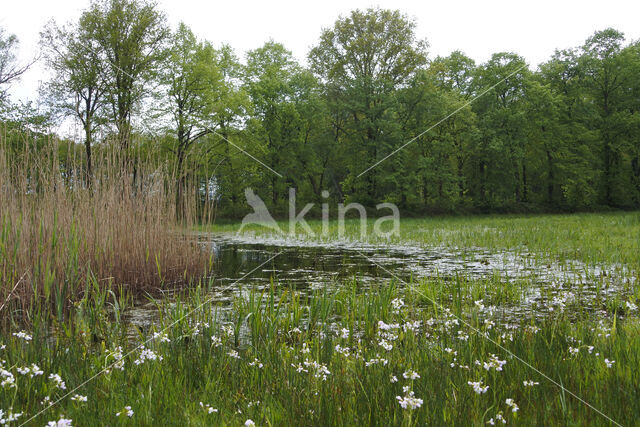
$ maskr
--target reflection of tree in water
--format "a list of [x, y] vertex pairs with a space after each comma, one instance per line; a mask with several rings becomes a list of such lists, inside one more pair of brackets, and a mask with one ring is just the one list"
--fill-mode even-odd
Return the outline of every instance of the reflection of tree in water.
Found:
[[247, 271], [251, 270], [275, 255], [277, 251], [282, 252], [271, 262], [252, 274], [251, 281], [268, 283], [272, 276], [283, 283], [294, 283], [303, 287], [321, 282], [327, 284], [339, 278], [346, 279], [356, 277], [360, 279], [371, 280], [377, 277], [387, 277], [386, 273], [378, 268], [363, 257], [347, 255], [342, 251], [336, 251], [324, 248], [292, 248], [284, 250], [266, 245], [238, 244], [220, 245], [218, 256], [218, 275], [230, 280], [239, 278]]

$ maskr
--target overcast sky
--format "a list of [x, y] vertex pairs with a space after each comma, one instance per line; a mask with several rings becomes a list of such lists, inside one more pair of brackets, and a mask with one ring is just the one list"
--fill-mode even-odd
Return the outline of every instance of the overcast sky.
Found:
[[[300, 1], [274, 1], [158, 0], [159, 8], [165, 12], [173, 28], [182, 20], [190, 26], [197, 36], [208, 39], [215, 45], [227, 43], [234, 47], [238, 55], [243, 57], [245, 51], [258, 47], [271, 38], [284, 44], [303, 64], [309, 48], [317, 42], [322, 28], [330, 27], [339, 16], [357, 8], [376, 7], [398, 9], [417, 21], [417, 37], [428, 39], [430, 57], [447, 54], [458, 48], [480, 63], [486, 61], [494, 52], [513, 51], [525, 57], [532, 68], [549, 58], [556, 48], [565, 48], [579, 45], [596, 30], [613, 27], [625, 33], [628, 41], [640, 39], [640, 1], [519, 1], [403, 1], [331, 0], [310, 2]], [[0, 12], [0, 25], [20, 39], [20, 55], [23, 62], [36, 55], [39, 33], [44, 24], [53, 17], [59, 24], [77, 19], [90, 0], [3, 0]], [[38, 82], [48, 78], [42, 66], [36, 64], [11, 90], [14, 99], [36, 99]]]

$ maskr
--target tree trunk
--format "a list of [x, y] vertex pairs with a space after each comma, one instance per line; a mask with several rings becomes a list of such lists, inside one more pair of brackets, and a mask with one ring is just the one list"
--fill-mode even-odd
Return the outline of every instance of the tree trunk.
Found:
[[184, 198], [183, 196], [185, 183], [182, 168], [183, 170], [184, 159], [185, 155], [181, 145], [179, 145], [177, 155], [178, 159], [176, 172], [177, 176], [176, 201], [176, 216], [178, 220], [182, 220], [185, 214], [184, 209]]
[[523, 191], [523, 202], [528, 202], [528, 190], [526, 166], [525, 162], [523, 162], [522, 167], [522, 171]]
[[85, 183], [87, 188], [91, 188], [93, 180], [92, 175], [92, 151], [91, 153], [92, 138], [90, 125], [85, 125], [85, 147], [87, 166], [86, 164]]
[[461, 203], [462, 201], [464, 196], [463, 171], [463, 158], [460, 154], [457, 157], [457, 172], [458, 182], [459, 196]]
[[550, 151], [548, 149], [546, 150], [547, 160], [548, 173], [547, 194], [548, 202], [550, 205], [553, 204], [554, 192], [554, 181], [555, 181], [553, 165], [553, 159]]

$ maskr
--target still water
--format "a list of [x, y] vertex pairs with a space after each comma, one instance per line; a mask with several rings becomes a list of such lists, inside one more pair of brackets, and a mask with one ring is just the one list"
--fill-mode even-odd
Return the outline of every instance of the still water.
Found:
[[[362, 293], [370, 286], [383, 284], [393, 280], [401, 286], [406, 282], [438, 277], [444, 280], [453, 280], [457, 277], [478, 280], [498, 279], [500, 283], [517, 282], [521, 293], [518, 302], [499, 309], [508, 317], [518, 317], [536, 312], [537, 317], [547, 315], [553, 308], [553, 300], [573, 303], [584, 309], [595, 310], [601, 309], [603, 299], [618, 295], [623, 296], [637, 278], [633, 274], [619, 266], [600, 267], [588, 266], [578, 262], [553, 263], [522, 250], [515, 252], [492, 252], [475, 248], [465, 250], [405, 245], [377, 245], [354, 242], [315, 242], [260, 236], [225, 234], [203, 234], [199, 236], [203, 250], [212, 251], [215, 259], [214, 290], [208, 297], [219, 306], [228, 306], [233, 298], [252, 290], [266, 289], [273, 283], [279, 286], [291, 287], [304, 294], [319, 289], [329, 289], [350, 280], [356, 280]], [[133, 325], [147, 326], [157, 320], [157, 306], [147, 300], [141, 300], [125, 316]], [[549, 310], [539, 308], [549, 306]]]

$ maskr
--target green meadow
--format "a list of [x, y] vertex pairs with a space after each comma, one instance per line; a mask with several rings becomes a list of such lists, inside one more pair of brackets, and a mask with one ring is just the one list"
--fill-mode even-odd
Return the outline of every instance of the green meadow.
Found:
[[[509, 38], [524, 41], [521, 52], [494, 51], [475, 33], [463, 40], [484, 44], [479, 58], [437, 44], [436, 28], [403, 11], [342, 3], [330, 22], [324, 13], [309, 13], [301, 26], [276, 2], [179, 2], [148, 0], [83, 0], [81, 7], [32, 10], [34, 2], [14, 1], [0, 19], [0, 426], [332, 426], [639, 425], [640, 409], [640, 39], [611, 27], [569, 37], [584, 43], [573, 46], [548, 46], [549, 40], [567, 39], [575, 17], [545, 29], [542, 39], [522, 25], [511, 25]], [[467, 36], [465, 12], [504, 42], [503, 23], [523, 20], [517, 8], [494, 9], [460, 4], [450, 17], [425, 12]], [[247, 44], [247, 37], [261, 36], [263, 29], [246, 21], [255, 16], [284, 39]], [[580, 5], [568, 8], [606, 18], [607, 24], [636, 29], [607, 13]], [[553, 55], [532, 64], [533, 47]], [[242, 34], [241, 51], [231, 45]]]
[[[90, 286], [75, 304], [66, 320], [52, 321], [46, 316], [34, 317], [25, 330], [17, 324], [3, 332], [0, 406], [5, 420], [21, 415], [13, 422], [41, 425], [51, 421], [72, 420], [74, 424], [147, 425], [241, 425], [253, 422], [257, 425], [339, 425], [510, 424], [633, 425], [640, 410], [640, 379], [636, 369], [640, 360], [640, 342], [636, 287], [628, 285], [613, 296], [602, 289], [593, 295], [601, 301], [599, 310], [586, 310], [570, 292], [546, 295], [528, 311], [508, 316], [503, 308], [520, 303], [528, 282], [509, 281], [497, 276], [481, 280], [462, 278], [382, 279], [364, 292], [356, 277], [307, 294], [275, 281], [266, 289], [250, 289], [223, 302], [210, 296], [221, 285], [214, 279], [197, 281], [171, 297], [152, 297], [160, 320], [147, 328], [134, 327], [126, 321], [126, 313], [135, 303], [128, 291]], [[615, 262], [631, 269], [615, 280], [637, 283], [637, 248], [638, 213], [584, 214], [583, 215], [409, 219], [401, 221], [401, 235], [393, 243], [436, 247], [444, 245], [526, 251], [548, 261], [576, 259], [605, 266]], [[217, 233], [234, 231], [234, 225], [211, 228]], [[356, 225], [351, 222], [345, 229], [355, 239]]]

